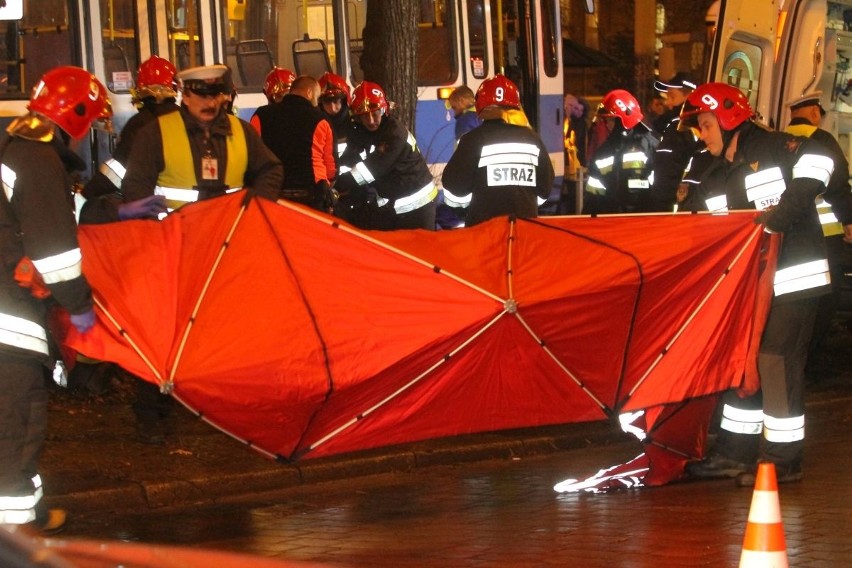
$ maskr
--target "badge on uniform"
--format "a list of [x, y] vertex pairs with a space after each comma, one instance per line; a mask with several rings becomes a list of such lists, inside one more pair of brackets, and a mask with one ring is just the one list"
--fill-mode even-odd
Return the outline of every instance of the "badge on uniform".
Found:
[[213, 155], [205, 155], [202, 159], [202, 180], [218, 180], [218, 160]]

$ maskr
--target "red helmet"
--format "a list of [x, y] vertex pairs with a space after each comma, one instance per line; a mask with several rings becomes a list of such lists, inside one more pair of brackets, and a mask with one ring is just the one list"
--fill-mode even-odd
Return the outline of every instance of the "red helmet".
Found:
[[112, 115], [111, 105], [105, 87], [95, 76], [82, 68], [70, 66], [61, 66], [53, 69], [44, 74], [34, 89], [27, 108], [46, 117], [55, 123], [74, 139], [82, 138], [90, 128], [93, 122], [100, 119], [109, 120]]
[[318, 81], [321, 91], [320, 99], [334, 99], [341, 98], [348, 102], [350, 95], [349, 87], [343, 77], [330, 72], [326, 72], [320, 77]]
[[605, 95], [597, 111], [597, 116], [607, 118], [618, 118], [625, 129], [631, 129], [641, 122], [644, 116], [637, 100], [632, 94], [625, 90], [617, 89], [611, 91]]
[[269, 101], [279, 101], [284, 95], [288, 93], [291, 85], [297, 76], [290, 70], [275, 66], [267, 75], [264, 84], [263, 91]]
[[701, 85], [689, 95], [683, 105], [680, 116], [681, 125], [685, 127], [696, 127], [698, 115], [707, 112], [713, 113], [716, 117], [722, 130], [729, 131], [734, 129], [754, 116], [755, 114], [747, 98], [740, 89], [727, 84], [715, 82]]
[[174, 65], [166, 59], [153, 55], [138, 67], [136, 82], [136, 90], [133, 98], [140, 99], [153, 97], [160, 101], [165, 99], [177, 97], [177, 88], [176, 69]]
[[476, 92], [475, 103], [476, 112], [479, 113], [486, 107], [494, 105], [503, 107], [519, 109], [521, 107], [520, 96], [517, 86], [510, 80], [502, 74], [498, 74], [491, 78], [483, 81]]
[[383, 114], [387, 113], [389, 105], [383, 90], [377, 83], [365, 81], [356, 86], [352, 94], [350, 106], [350, 110], [353, 115], [362, 115], [370, 113], [378, 109], [382, 110]]

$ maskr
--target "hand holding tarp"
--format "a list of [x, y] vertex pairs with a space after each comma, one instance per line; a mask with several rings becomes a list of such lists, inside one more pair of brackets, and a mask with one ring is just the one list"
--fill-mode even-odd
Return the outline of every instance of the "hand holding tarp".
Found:
[[140, 219], [157, 219], [158, 215], [167, 211], [165, 200], [165, 196], [153, 195], [127, 203], [120, 204], [118, 207], [119, 220]]
[[96, 317], [94, 310], [90, 308], [89, 310], [81, 314], [71, 314], [70, 317], [71, 322], [79, 333], [83, 334], [90, 330], [95, 325]]
[[337, 199], [337, 192], [333, 190], [328, 180], [322, 180], [316, 183], [315, 188], [316, 194], [318, 199], [321, 204], [324, 211], [332, 212]]

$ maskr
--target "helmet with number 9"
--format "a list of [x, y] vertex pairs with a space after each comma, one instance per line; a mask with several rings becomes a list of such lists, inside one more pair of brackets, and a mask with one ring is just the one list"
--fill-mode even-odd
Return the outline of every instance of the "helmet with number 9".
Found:
[[709, 112], [715, 115], [722, 131], [731, 131], [756, 115], [747, 99], [740, 89], [724, 83], [715, 82], [701, 85], [688, 96], [682, 108], [680, 116], [680, 128], [697, 128], [698, 115]]
[[497, 106], [517, 109], [521, 108], [519, 91], [516, 85], [509, 79], [500, 73], [491, 78], [483, 81], [477, 90], [475, 100], [476, 113], [481, 113], [484, 108], [491, 106]]
[[95, 120], [104, 120], [109, 129], [112, 111], [106, 88], [93, 74], [81, 68], [72, 66], [60, 66], [46, 72], [34, 88], [27, 108], [31, 111], [47, 117], [74, 139], [80, 139], [86, 134]]
[[383, 114], [387, 114], [389, 105], [384, 92], [380, 85], [376, 83], [368, 81], [364, 81], [357, 85], [354, 89], [350, 106], [350, 110], [352, 115], [356, 116], [368, 114], [376, 110], [381, 109]]
[[644, 117], [640, 105], [637, 100], [632, 94], [625, 90], [619, 89], [615, 89], [605, 95], [597, 111], [597, 116], [605, 118], [617, 118], [622, 124], [625, 129], [632, 129], [641, 122]]

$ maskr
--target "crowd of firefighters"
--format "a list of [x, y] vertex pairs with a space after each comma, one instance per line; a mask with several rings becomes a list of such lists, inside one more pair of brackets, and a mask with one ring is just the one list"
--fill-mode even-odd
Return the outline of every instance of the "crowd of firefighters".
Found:
[[[235, 92], [228, 66], [212, 65], [177, 71], [170, 62], [154, 55], [138, 68], [133, 96], [139, 112], [126, 123], [113, 154], [85, 186], [79, 223], [103, 223], [134, 219], [158, 219], [187, 204], [243, 189], [255, 198], [292, 200], [363, 229], [381, 230], [468, 227], [496, 217], [532, 218], [551, 193], [555, 173], [546, 147], [525, 116], [517, 86], [502, 74], [489, 78], [475, 91], [461, 87], [448, 100], [457, 118], [457, 146], [443, 172], [440, 191], [410, 131], [394, 114], [382, 86], [367, 80], [351, 89], [343, 78], [330, 72], [317, 79], [274, 67], [263, 85], [268, 102], [247, 122], [231, 113]], [[804, 431], [804, 368], [819, 296], [830, 293], [831, 283], [817, 201], [824, 198], [840, 223], [839, 240], [852, 243], [852, 202], [846, 161], [820, 133], [818, 93], [790, 103], [794, 111], [818, 108], [791, 126], [792, 133], [774, 132], [758, 123], [746, 96], [737, 88], [721, 83], [695, 84], [682, 74], [656, 85], [673, 103], [657, 133], [647, 123], [637, 99], [622, 88], [604, 95], [592, 128], [603, 134], [583, 157], [588, 165], [582, 211], [591, 215], [687, 210], [755, 210], [755, 223], [784, 236], [775, 276], [774, 295], [757, 361], [763, 389], [749, 398], [726, 397], [719, 440], [707, 459], [687, 465], [685, 474], [700, 478], [735, 477], [742, 484], [752, 483], [757, 460], [774, 461], [781, 482], [801, 480]], [[78, 67], [60, 67], [47, 72], [33, 90], [27, 113], [11, 122], [0, 145], [2, 274], [0, 284], [0, 523], [31, 524], [48, 532], [64, 525], [64, 512], [44, 507], [37, 463], [45, 435], [47, 407], [43, 366], [53, 358], [45, 317], [45, 296], [66, 309], [76, 333], [86, 333], [97, 321], [77, 239], [71, 172], [85, 167], [68, 144], [85, 136], [95, 121], [110, 121], [111, 111], [107, 91], [95, 76]], [[138, 393], [138, 419], [155, 420], [159, 394], [154, 386]], [[566, 99], [566, 120], [577, 102]], [[565, 140], [576, 140], [568, 127]]]

